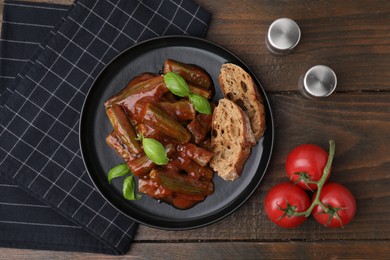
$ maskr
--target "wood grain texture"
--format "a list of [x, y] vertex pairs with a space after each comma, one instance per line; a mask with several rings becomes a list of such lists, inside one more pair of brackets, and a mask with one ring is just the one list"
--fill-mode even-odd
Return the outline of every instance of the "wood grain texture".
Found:
[[[288, 239], [314, 241], [325, 239], [333, 240], [344, 239], [390, 239], [390, 190], [386, 187], [390, 187], [390, 147], [388, 143], [390, 136], [390, 93], [337, 93], [323, 101], [310, 101], [297, 94], [270, 94], [271, 104], [274, 109], [275, 127], [276, 136], [273, 155], [269, 169], [258, 189], [253, 195], [238, 211], [221, 221], [208, 227], [182, 232], [170, 232], [142, 227], [136, 238], [142, 240], [180, 239], [205, 240], [227, 239], [232, 240], [252, 239], [267, 240], [281, 240]], [[284, 169], [284, 161], [288, 153], [293, 147], [302, 143], [315, 143], [328, 150], [328, 139], [334, 139], [336, 143], [336, 152], [330, 181], [338, 182], [346, 186], [355, 196], [357, 200], [357, 213], [355, 219], [343, 229], [329, 229], [319, 225], [311, 218], [301, 226], [295, 229], [283, 229], [272, 224], [267, 218], [263, 209], [263, 201], [268, 190], [274, 185], [283, 181], [288, 181]]]
[[[388, 83], [390, 60], [390, 38], [388, 34], [390, 27], [390, 2], [386, 0], [374, 0], [370, 1], [360, 0], [324, 0], [320, 1], [302, 0], [266, 0], [258, 1], [254, 0], [232, 1], [227, 0], [217, 1], [198, 0], [197, 2], [213, 13], [212, 20], [207, 38], [226, 47], [241, 57], [261, 80], [267, 91], [296, 91], [297, 82], [300, 76], [309, 68], [314, 65], [321, 64], [327, 65], [334, 69], [340, 80], [336, 91], [365, 90], [373, 91], [390, 88]], [[295, 51], [290, 55], [281, 57], [272, 55], [267, 51], [264, 42], [268, 27], [274, 20], [281, 17], [288, 17], [295, 20], [301, 28], [302, 38]]]
[[29, 250], [13, 249], [4, 249], [1, 251], [2, 255], [10, 256], [7, 260], [17, 259], [22, 260], [38, 259], [42, 260], [65, 259], [148, 259], [169, 259], [173, 260], [192, 259], [227, 259], [244, 259], [248, 260], [255, 259], [348, 259], [387, 259], [390, 253], [390, 243], [386, 241], [363, 242], [355, 241], [327, 242], [315, 242], [311, 243], [305, 242], [289, 241], [291, 242], [224, 242], [206, 243], [202, 242], [192, 243], [134, 243], [129, 253], [124, 256], [113, 256], [85, 253], [60, 252]]
[[[224, 0], [219, 1], [195, 0], [212, 14], [212, 21], [206, 38], [229, 49], [241, 58], [259, 78], [268, 94], [273, 111], [276, 135], [273, 156], [268, 170], [262, 182], [251, 198], [237, 211], [217, 223], [205, 227], [187, 231], [165, 231], [141, 226], [129, 253], [119, 259], [213, 259], [243, 259], [295, 259], [299, 258], [316, 259], [320, 258], [331, 259], [387, 259], [390, 255], [390, 161], [390, 36], [390, 0], [322, 0], [318, 1], [304, 0], [244, 0], [240, 1]], [[343, 229], [328, 229], [316, 223], [312, 218], [296, 229], [283, 229], [276, 226], [267, 219], [263, 209], [263, 201], [267, 191], [274, 185], [287, 179], [284, 172], [284, 161], [290, 149], [302, 143], [316, 143], [328, 150], [328, 139], [336, 140], [336, 155], [330, 180], [342, 183], [357, 197], [357, 213], [355, 219]], [[298, 78], [310, 67], [317, 64], [328, 65], [336, 71], [339, 83], [335, 94], [321, 101], [306, 100], [297, 92]], [[272, 21], [281, 17], [288, 17], [297, 21], [302, 31], [302, 39], [296, 50], [288, 56], [274, 56], [267, 51], [264, 44], [265, 34]], [[75, 259], [82, 258], [108, 259], [112, 257], [92, 254], [12, 249], [1, 249], [0, 255], [6, 259]], [[70, 4], [71, 0], [43, 1]]]

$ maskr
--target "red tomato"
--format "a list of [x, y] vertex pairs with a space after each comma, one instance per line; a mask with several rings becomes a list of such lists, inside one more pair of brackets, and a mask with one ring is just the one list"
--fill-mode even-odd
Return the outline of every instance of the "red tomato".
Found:
[[298, 226], [303, 223], [307, 218], [303, 216], [294, 216], [293, 213], [306, 211], [310, 205], [310, 200], [308, 196], [305, 191], [289, 182], [285, 182], [279, 184], [275, 186], [267, 193], [264, 204], [266, 214], [270, 220], [281, 227], [290, 228]]
[[[337, 183], [329, 183], [324, 185], [319, 198], [323, 205], [328, 208], [329, 211], [326, 214], [323, 209], [318, 205], [313, 209], [312, 214], [316, 220], [318, 222], [328, 227], [341, 227], [347, 224], [354, 218], [356, 211], [356, 201], [354, 197], [350, 191], [342, 185]], [[316, 194], [314, 194], [313, 199], [314, 200]]]
[[317, 185], [312, 183], [307, 183], [307, 181], [318, 181], [322, 177], [324, 168], [326, 165], [328, 158], [328, 153], [322, 148], [316, 145], [312, 144], [303, 144], [296, 147], [289, 153], [287, 157], [285, 166], [287, 175], [293, 183], [295, 183], [304, 189], [309, 190], [317, 190]]

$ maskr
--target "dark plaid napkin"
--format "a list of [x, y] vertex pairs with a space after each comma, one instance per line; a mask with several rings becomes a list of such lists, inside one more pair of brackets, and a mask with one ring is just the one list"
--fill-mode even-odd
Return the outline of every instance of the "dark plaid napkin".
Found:
[[0, 246], [99, 252], [115, 254], [123, 254], [128, 250], [136, 232], [137, 224], [111, 206], [95, 189], [84, 167], [79, 149], [78, 130], [80, 110], [86, 94], [97, 75], [117, 54], [136, 43], [163, 35], [189, 35], [201, 37], [205, 35], [210, 15], [191, 0], [138, 1], [134, 0], [78, 0], [69, 8], [61, 6], [5, 0], [4, 8], [2, 36], [0, 46]]

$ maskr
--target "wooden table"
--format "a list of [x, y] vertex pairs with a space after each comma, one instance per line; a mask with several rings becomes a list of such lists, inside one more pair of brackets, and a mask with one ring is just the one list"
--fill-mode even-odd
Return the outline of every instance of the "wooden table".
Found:
[[[238, 210], [223, 220], [203, 228], [187, 231], [164, 231], [141, 226], [131, 249], [122, 259], [227, 259], [323, 258], [376, 259], [390, 258], [390, 0], [323, 0], [319, 1], [303, 0], [261, 0], [223, 1], [196, 0], [214, 15], [206, 38], [227, 48], [242, 58], [260, 79], [269, 97], [273, 111], [276, 135], [273, 156], [265, 177], [253, 196]], [[285, 180], [284, 161], [289, 150], [300, 143], [315, 143], [327, 149], [329, 139], [336, 140], [336, 154], [330, 179], [341, 183], [351, 190], [357, 200], [357, 213], [355, 219], [343, 229], [329, 229], [319, 225], [312, 218], [297, 229], [280, 229], [268, 220], [263, 209], [263, 200], [268, 190], [274, 185]], [[271, 55], [265, 48], [264, 40], [267, 29], [271, 22], [279, 17], [289, 17], [298, 23], [302, 31], [302, 38], [296, 50], [291, 55], [279, 57]], [[339, 82], [335, 93], [326, 99], [313, 101], [306, 99], [298, 92], [297, 83], [300, 76], [310, 67], [317, 64], [328, 65], [336, 72]], [[23, 259], [84, 258], [111, 258], [105, 255], [14, 249], [1, 249], [0, 254], [5, 260], [14, 257]], [[70, 4], [70, 0], [46, 0], [52, 2]]]

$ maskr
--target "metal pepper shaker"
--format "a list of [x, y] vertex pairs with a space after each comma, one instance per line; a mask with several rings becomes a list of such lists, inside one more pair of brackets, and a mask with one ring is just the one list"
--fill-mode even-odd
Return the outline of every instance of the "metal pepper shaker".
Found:
[[280, 55], [285, 55], [289, 53], [296, 47], [300, 40], [301, 36], [301, 32], [299, 27], [297, 23], [291, 19], [287, 18], [279, 18], [272, 23], [269, 27], [266, 37], [266, 46], [268, 50], [275, 54]]
[[326, 66], [322, 65], [316, 65], [308, 70], [300, 79], [298, 85], [299, 89], [304, 96], [312, 99], [316, 99], [326, 97], [333, 93], [336, 88], [337, 84], [337, 78], [335, 72], [330, 68]]

